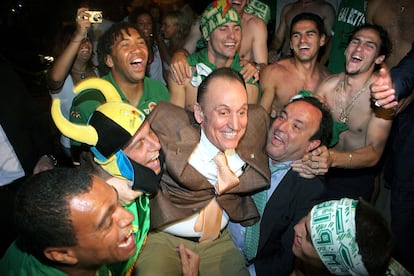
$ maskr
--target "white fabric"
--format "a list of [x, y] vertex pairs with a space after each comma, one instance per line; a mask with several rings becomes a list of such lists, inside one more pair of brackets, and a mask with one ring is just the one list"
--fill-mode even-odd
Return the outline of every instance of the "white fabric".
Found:
[[347, 198], [343, 198], [339, 200], [333, 200], [321, 203], [313, 207], [311, 211], [311, 217], [310, 224], [312, 241], [314, 246], [322, 261], [331, 273], [335, 275], [368, 275], [360, 254], [358, 244], [356, 240], [356, 230], [355, 221], [356, 207], [359, 201]]
[[197, 87], [201, 84], [202, 80], [202, 79], [201, 75], [205, 77], [212, 73], [212, 69], [206, 65], [202, 63], [197, 63], [195, 67], [197, 73], [192, 76], [191, 82], [192, 86]]
[[0, 126], [0, 186], [9, 184], [15, 180], [24, 177], [25, 173], [16, 154], [1, 125]]

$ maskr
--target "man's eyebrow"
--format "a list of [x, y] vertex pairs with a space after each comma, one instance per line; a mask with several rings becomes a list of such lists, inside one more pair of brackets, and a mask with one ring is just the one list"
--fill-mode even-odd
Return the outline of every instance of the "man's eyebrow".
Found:
[[115, 191], [117, 200], [116, 199], [117, 204], [113, 204], [108, 208], [106, 210], [102, 215], [99, 220], [99, 222], [97, 226], [97, 229], [101, 229], [104, 226], [107, 219], [107, 218], [111, 216], [111, 215], [114, 211], [117, 206], [119, 198], [119, 196], [117, 190], [116, 191], [115, 187], [111, 186], [114, 190]]

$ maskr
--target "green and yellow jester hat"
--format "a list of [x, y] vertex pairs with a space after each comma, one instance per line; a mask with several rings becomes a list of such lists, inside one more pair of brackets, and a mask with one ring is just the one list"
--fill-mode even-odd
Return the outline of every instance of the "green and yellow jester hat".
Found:
[[[90, 116], [86, 125], [75, 124], [66, 119], [61, 112], [60, 104], [60, 100], [56, 98], [52, 101], [51, 111], [52, 117], [58, 129], [66, 136], [74, 140], [91, 146], [91, 150], [95, 157], [95, 161], [106, 171], [113, 176], [117, 176], [132, 181], [132, 189], [136, 190], [140, 190], [147, 194], [155, 192], [159, 185], [161, 173], [157, 175], [150, 169], [130, 159], [123, 151], [123, 149], [138, 130], [145, 120], [145, 115], [140, 111], [127, 103], [123, 103], [121, 98], [112, 84], [105, 80], [98, 78], [91, 78], [81, 82], [72, 90], [76, 94], [88, 89], [95, 89], [100, 91], [104, 95], [106, 102], [97, 107], [95, 111]], [[137, 198], [134, 202], [124, 207], [134, 214], [133, 228], [137, 249], [135, 255], [127, 261], [111, 266], [111, 270], [117, 275], [123, 275], [131, 269], [137, 258], [150, 226], [149, 200], [148, 196], [144, 195]]]

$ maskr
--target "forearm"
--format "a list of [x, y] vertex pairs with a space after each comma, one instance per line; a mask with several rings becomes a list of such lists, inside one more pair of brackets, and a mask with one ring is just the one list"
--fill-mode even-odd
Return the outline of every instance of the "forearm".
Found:
[[331, 167], [345, 168], [350, 169], [355, 169], [371, 167], [376, 165], [381, 157], [382, 151], [380, 152], [372, 146], [367, 146], [351, 151], [339, 151], [332, 149], [329, 150], [332, 161]]
[[48, 75], [48, 85], [52, 91], [59, 88], [66, 78], [70, 72], [73, 63], [76, 57], [83, 37], [75, 34], [62, 54], [55, 60], [53, 65], [51, 69], [49, 70]]

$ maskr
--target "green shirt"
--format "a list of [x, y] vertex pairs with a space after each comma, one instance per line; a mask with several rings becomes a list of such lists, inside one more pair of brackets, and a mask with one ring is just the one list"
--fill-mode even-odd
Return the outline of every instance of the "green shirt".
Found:
[[[77, 123], [86, 124], [90, 116], [100, 104], [105, 103], [105, 98], [100, 91], [89, 89], [82, 92], [73, 99], [70, 115], [70, 121]], [[144, 77], [144, 92], [136, 108], [148, 115], [155, 107], [159, 101], [170, 101], [169, 93], [165, 85], [158, 81], [147, 77]], [[125, 103], [129, 103], [129, 101], [115, 82], [111, 73], [110, 73], [102, 77], [102, 78], [112, 83]]]
[[[20, 250], [17, 246], [15, 242], [13, 242], [6, 252], [2, 259], [0, 261], [0, 275], [15, 276], [67, 276], [69, 275], [60, 270], [54, 267], [46, 265], [42, 263], [36, 258], [34, 256]], [[111, 273], [106, 266], [103, 266], [98, 270], [96, 275], [101, 276], [110, 276]]]

